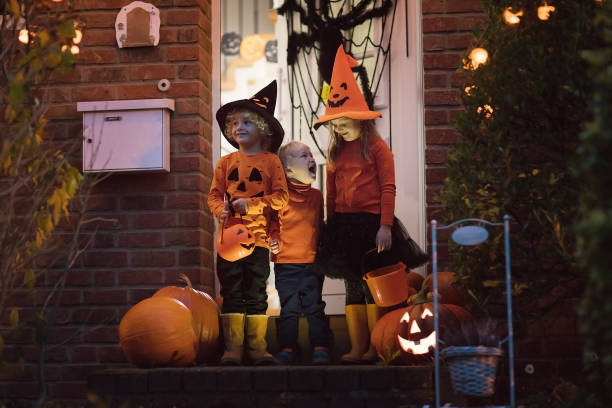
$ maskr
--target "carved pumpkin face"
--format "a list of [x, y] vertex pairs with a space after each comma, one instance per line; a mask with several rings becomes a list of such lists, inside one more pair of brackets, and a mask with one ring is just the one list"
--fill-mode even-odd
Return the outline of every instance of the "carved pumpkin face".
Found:
[[243, 224], [236, 224], [226, 228], [222, 228], [217, 235], [216, 246], [218, 254], [227, 261], [234, 262], [249, 255], [254, 251], [255, 243], [254, 235]]
[[414, 313], [410, 311], [406, 311], [400, 320], [400, 330], [397, 336], [401, 348], [406, 352], [418, 355], [429, 353], [436, 345], [435, 331], [433, 329], [433, 313], [429, 308], [424, 307], [419, 310], [420, 314]]
[[227, 32], [229, 33], [224, 33], [221, 39], [221, 44], [220, 48], [223, 55], [231, 56], [238, 55], [240, 51], [240, 45], [242, 41], [241, 35], [235, 32]]

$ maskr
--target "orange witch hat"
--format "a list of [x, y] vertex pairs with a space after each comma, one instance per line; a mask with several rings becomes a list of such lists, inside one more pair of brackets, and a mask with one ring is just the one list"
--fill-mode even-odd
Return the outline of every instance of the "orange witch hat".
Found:
[[371, 111], [368, 106], [360, 90], [351, 68], [357, 66], [358, 62], [353, 58], [345, 53], [342, 45], [340, 45], [337, 51], [332, 74], [329, 94], [326, 107], [325, 114], [316, 121], [313, 126], [316, 129], [322, 124], [328, 121], [342, 117], [360, 120], [368, 120], [383, 116], [379, 112]]

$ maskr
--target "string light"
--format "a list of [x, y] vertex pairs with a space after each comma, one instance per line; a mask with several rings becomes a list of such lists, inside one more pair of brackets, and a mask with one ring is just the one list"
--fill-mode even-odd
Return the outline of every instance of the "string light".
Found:
[[478, 115], [484, 111], [485, 112], [485, 116], [486, 118], [490, 118], [491, 117], [493, 112], [493, 108], [488, 104], [486, 104], [482, 107], [478, 107], [477, 110]]
[[75, 36], [74, 36], [72, 41], [74, 44], [78, 44], [81, 42], [83, 35], [81, 30], [79, 29], [75, 29]]
[[79, 54], [80, 50], [80, 49], [77, 45], [74, 45], [70, 48], [70, 52], [74, 55], [75, 55]]
[[472, 66], [476, 69], [482, 64], [486, 63], [488, 59], [488, 52], [483, 48], [477, 47], [479, 48], [475, 48], [470, 52], [469, 57]]
[[545, 5], [539, 6], [537, 11], [539, 19], [544, 21], [549, 19], [551, 13], [555, 11], [555, 7], [554, 6], [550, 6], [545, 3], [543, 4]]
[[517, 24], [520, 22], [520, 18], [523, 14], [523, 11], [521, 10], [516, 13], [513, 13], [511, 7], [509, 7], [504, 10], [503, 16], [507, 24], [513, 25]]
[[21, 30], [20, 30], [18, 38], [19, 41], [24, 44], [28, 44], [30, 39], [29, 31], [27, 29], [23, 29]]
[[469, 96], [471, 94], [471, 90], [477, 87], [474, 85], [470, 86], [467, 86], [464, 91], [465, 91], [465, 93]]

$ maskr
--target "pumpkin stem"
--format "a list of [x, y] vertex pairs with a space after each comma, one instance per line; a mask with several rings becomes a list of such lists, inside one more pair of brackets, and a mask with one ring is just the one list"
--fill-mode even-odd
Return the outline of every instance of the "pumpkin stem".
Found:
[[[406, 303], [409, 305], [416, 305], [431, 302], [433, 301], [433, 292], [428, 290], [424, 285], [416, 294], [408, 298]], [[438, 300], [441, 301], [441, 296], [438, 294]]]
[[189, 278], [186, 274], [182, 273], [179, 276], [179, 281], [186, 284], [189, 289], [192, 289], [193, 287], [191, 282]]

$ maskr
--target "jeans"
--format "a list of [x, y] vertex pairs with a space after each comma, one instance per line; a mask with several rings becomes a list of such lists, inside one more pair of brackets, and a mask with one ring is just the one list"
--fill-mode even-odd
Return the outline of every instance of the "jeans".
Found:
[[329, 327], [324, 311], [325, 303], [322, 299], [321, 294], [323, 283], [323, 276], [314, 275], [310, 269], [311, 263], [276, 263], [274, 267], [275, 271], [275, 284], [278, 292], [281, 305], [280, 317], [278, 321], [278, 336], [280, 348], [290, 348], [294, 350], [297, 348], [298, 330], [298, 319], [302, 313], [308, 321], [310, 343], [314, 347], [320, 346], [328, 347]]

